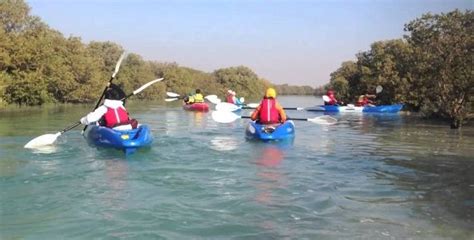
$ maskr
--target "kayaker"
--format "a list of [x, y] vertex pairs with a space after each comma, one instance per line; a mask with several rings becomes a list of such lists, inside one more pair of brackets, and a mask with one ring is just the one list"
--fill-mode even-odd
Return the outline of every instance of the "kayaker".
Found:
[[370, 98], [375, 98], [376, 96], [377, 95], [365, 94], [364, 95], [360, 95], [356, 104], [356, 106], [375, 106], [374, 103]]
[[105, 94], [105, 99], [102, 106], [98, 107], [97, 109], [90, 113], [80, 119], [80, 122], [85, 125], [96, 123], [99, 125], [104, 126], [111, 128], [119, 127], [119, 125], [121, 129], [134, 129], [138, 127], [138, 122], [134, 119], [130, 119], [128, 113], [123, 105], [122, 99], [124, 99], [126, 95], [122, 89], [118, 86], [112, 83], [111, 83], [108, 88]]
[[326, 95], [328, 96], [329, 100], [330, 101], [324, 101], [324, 105], [338, 105], [338, 102], [336, 98], [333, 90], [330, 89], [328, 90]]
[[276, 97], [276, 91], [272, 88], [268, 88], [263, 99], [259, 105], [252, 114], [251, 117], [252, 120], [257, 121], [262, 124], [271, 124], [282, 123], [287, 120], [286, 114], [282, 106], [277, 102]]
[[227, 92], [226, 96], [226, 100], [229, 104], [230, 103], [237, 105], [243, 105], [243, 102], [239, 100], [236, 96], [236, 92], [232, 90], [229, 89]]
[[198, 103], [202, 103], [204, 102], [204, 98], [202, 94], [200, 89], [196, 89], [194, 95], [188, 97], [188, 101], [186, 102], [185, 100], [186, 104]]

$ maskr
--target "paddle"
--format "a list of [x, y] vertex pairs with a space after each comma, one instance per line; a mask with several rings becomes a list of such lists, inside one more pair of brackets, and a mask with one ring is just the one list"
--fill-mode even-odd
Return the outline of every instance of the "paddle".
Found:
[[[45, 134], [35, 138], [31, 140], [26, 144], [25, 144], [24, 148], [35, 148], [53, 144], [61, 134], [70, 130], [80, 125], [82, 123], [78, 122], [77, 122], [72, 125], [54, 134]], [[156, 79], [145, 84], [122, 99], [122, 101], [130, 97], [139, 93], [145, 89], [146, 88], [155, 83], [163, 80], [163, 78], [159, 78], [161, 79]]]
[[[99, 106], [107, 90], [107, 89], [110, 85], [114, 79], [119, 70], [121, 64], [126, 54], [126, 52], [124, 52], [120, 57], [117, 63], [116, 64], [114, 71], [109, 81], [105, 87], [102, 93], [93, 110], [97, 109]], [[83, 128], [82, 132], [84, 132], [87, 128], [88, 127], [87, 125]]]
[[376, 88], [376, 94], [378, 94], [382, 92], [383, 91], [383, 87], [380, 85], [379, 84]]
[[[237, 105], [231, 103], [223, 102], [219, 102], [221, 103], [217, 103], [215, 109], [219, 111], [223, 111], [232, 112], [241, 109], [253, 109], [257, 108], [259, 104], [257, 103], [250, 103], [245, 105], [241, 107]], [[289, 110], [296, 110], [298, 111], [305, 110], [305, 108], [297, 107], [288, 107], [282, 109]]]
[[[222, 123], [229, 123], [241, 118], [250, 118], [250, 116], [241, 116], [236, 114], [232, 112], [224, 111], [213, 111], [212, 114], [212, 119], [217, 122]], [[313, 118], [288, 118], [288, 120], [308, 121], [313, 123], [325, 125], [331, 125], [337, 123], [337, 119], [334, 118], [326, 115], [322, 116], [321, 116]]]
[[[166, 98], [165, 101], [168, 102], [174, 101], [180, 99], [184, 99], [184, 97], [179, 95], [179, 94], [172, 92], [166, 92], [167, 96], [172, 98]], [[215, 95], [209, 95], [204, 97], [205, 99], [209, 100], [209, 102], [216, 104], [218, 104], [213, 102], [220, 102], [220, 99]]]

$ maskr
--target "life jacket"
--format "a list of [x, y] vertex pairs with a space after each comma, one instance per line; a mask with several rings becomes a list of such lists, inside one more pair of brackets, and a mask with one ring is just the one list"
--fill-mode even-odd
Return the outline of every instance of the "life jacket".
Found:
[[203, 103], [204, 101], [203, 95], [199, 93], [195, 94], [193, 97], [194, 101], [192, 102], [197, 103]]
[[228, 94], [226, 98], [226, 101], [229, 103], [235, 104], [234, 97], [233, 95]]
[[327, 102], [327, 105], [336, 105], [337, 103], [337, 101], [334, 95], [332, 94], [328, 95], [328, 96], [330, 100]]
[[369, 100], [365, 95], [361, 95], [361, 97], [360, 95], [356, 104], [356, 106], [364, 106], [368, 104], [369, 104]]
[[106, 127], [112, 128], [120, 125], [127, 124], [129, 123], [129, 119], [127, 111], [123, 107], [113, 108], [108, 107], [106, 112], [103, 117], [104, 121]]
[[264, 98], [260, 104], [261, 108], [260, 107], [259, 118], [260, 123], [264, 124], [268, 124], [279, 123], [280, 119], [279, 111], [276, 107], [276, 100], [272, 98]]

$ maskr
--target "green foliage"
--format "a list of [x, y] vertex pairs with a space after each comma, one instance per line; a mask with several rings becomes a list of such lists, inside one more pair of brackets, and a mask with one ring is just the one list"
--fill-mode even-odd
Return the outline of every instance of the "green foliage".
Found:
[[249, 99], [253, 98], [257, 98], [261, 97], [264, 93], [265, 89], [270, 86], [269, 82], [259, 78], [250, 68], [243, 66], [239, 66], [237, 67], [233, 67], [220, 69], [213, 72], [213, 74], [217, 82], [218, 83], [223, 86], [223, 90], [222, 94], [225, 94], [226, 89], [231, 89], [236, 92], [238, 96], [242, 96]]
[[[96, 101], [105, 87], [120, 55], [125, 51], [121, 46], [112, 42], [92, 42], [84, 45], [78, 37], [65, 38], [62, 34], [50, 28], [37, 17], [29, 15], [30, 9], [24, 0], [5, 0], [0, 2], [0, 72], [0, 102], [4, 101], [10, 104], [31, 105], [40, 105], [44, 103], [55, 102], [87, 103]], [[162, 76], [166, 80], [157, 84], [135, 97], [142, 99], [162, 99], [165, 95], [165, 91], [171, 91], [183, 94], [192, 93], [199, 87], [205, 95], [212, 94], [224, 95], [226, 90], [230, 88], [238, 92], [239, 96], [252, 97], [260, 97], [265, 89], [271, 85], [268, 81], [259, 78], [251, 69], [241, 66], [216, 70], [212, 73], [207, 73], [193, 69], [179, 66], [175, 63], [165, 63], [145, 61], [138, 54], [129, 54], [123, 62], [114, 82], [122, 86], [126, 93], [130, 93], [145, 83]]]
[[459, 126], [467, 115], [473, 111], [472, 97], [474, 88], [473, 71], [473, 60], [474, 38], [472, 38], [474, 14], [469, 10], [463, 13], [457, 10], [444, 14], [435, 15], [427, 14], [405, 25], [405, 30], [411, 33], [402, 39], [377, 42], [373, 43], [370, 50], [357, 54], [357, 62], [344, 62], [341, 67], [331, 74], [330, 82], [325, 88], [333, 88], [337, 93], [338, 98], [346, 102], [354, 101], [358, 95], [366, 93], [375, 93], [375, 87], [379, 85], [383, 86], [383, 92], [377, 96], [378, 104], [389, 104], [403, 102], [411, 110], [420, 110], [426, 115], [452, 119], [454, 127]]
[[473, 59], [474, 40], [473, 36], [474, 30], [474, 12], [469, 10], [463, 13], [457, 10], [444, 14], [437, 15], [427, 14], [405, 25], [405, 30], [411, 33], [406, 38], [413, 47], [414, 51], [413, 60], [416, 64], [411, 69], [413, 77], [417, 81], [410, 90], [415, 91], [418, 86], [422, 90], [419, 96], [410, 96], [413, 100], [421, 102], [421, 110], [427, 115], [431, 115], [439, 117], [452, 119], [454, 127], [459, 126], [468, 113], [472, 111], [472, 99], [469, 97], [474, 94]]
[[315, 89], [314, 89], [310, 86], [291, 86], [287, 84], [284, 84], [280, 85], [275, 85], [275, 89], [279, 95], [314, 95]]

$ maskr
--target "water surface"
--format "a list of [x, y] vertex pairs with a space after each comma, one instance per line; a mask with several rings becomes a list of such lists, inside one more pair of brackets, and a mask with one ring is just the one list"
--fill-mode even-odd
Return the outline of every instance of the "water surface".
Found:
[[[209, 113], [184, 112], [178, 105], [134, 102], [128, 105], [129, 112], [142, 123], [150, 125], [155, 139], [152, 147], [125, 158], [120, 151], [91, 148], [83, 139], [80, 127], [62, 135], [55, 146], [41, 151], [32, 151], [23, 148], [24, 143], [41, 134], [56, 132], [75, 122], [89, 110], [91, 106], [65, 106], [0, 112], [0, 239], [321, 239], [474, 239], [474, 233], [474, 129], [451, 130], [448, 126], [399, 115], [363, 115], [357, 114], [333, 115], [340, 121], [334, 126], [322, 126], [308, 122], [296, 122], [296, 137], [293, 142], [268, 144], [245, 140], [244, 130], [247, 120], [241, 119], [229, 124], [220, 124], [212, 121]], [[287, 107], [304, 107], [320, 103], [321, 99], [309, 97], [281, 97], [280, 101]], [[291, 117], [317, 117], [322, 113], [287, 111]]]

